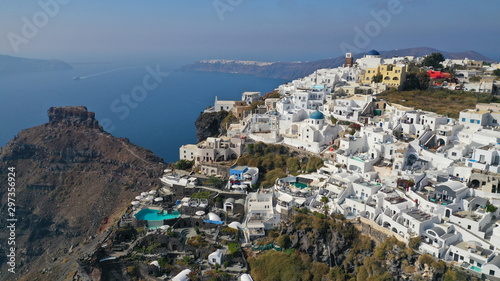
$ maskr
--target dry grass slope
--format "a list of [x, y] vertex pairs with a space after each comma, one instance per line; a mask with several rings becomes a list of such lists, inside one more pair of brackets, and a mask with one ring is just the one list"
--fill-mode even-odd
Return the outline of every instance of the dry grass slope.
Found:
[[484, 93], [475, 93], [460, 91], [453, 91], [441, 89], [439, 90], [429, 90], [425, 91], [421, 90], [405, 91], [399, 91], [392, 89], [378, 95], [379, 97], [388, 101], [388, 102], [400, 104], [406, 106], [414, 107], [414, 108], [433, 112], [454, 118], [458, 118], [460, 111], [465, 109], [474, 108], [477, 103], [484, 103], [499, 102], [500, 98]]

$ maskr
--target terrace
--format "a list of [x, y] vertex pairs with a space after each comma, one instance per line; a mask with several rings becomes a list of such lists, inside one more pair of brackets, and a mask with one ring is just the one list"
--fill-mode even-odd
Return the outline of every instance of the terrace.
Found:
[[442, 194], [438, 193], [434, 193], [434, 192], [427, 196], [427, 200], [434, 203], [441, 205], [448, 205], [453, 203], [453, 201], [446, 198], [446, 196], [439, 196]]
[[363, 200], [357, 196], [355, 195], [350, 195], [346, 198], [352, 200], [359, 203], [364, 204], [365, 202], [365, 200]]
[[471, 220], [476, 222], [480, 221], [483, 217], [483, 215], [478, 214], [474, 212], [468, 211], [460, 211], [458, 212], [452, 214], [452, 215], [460, 218], [465, 219]]
[[433, 217], [431, 215], [424, 212], [420, 210], [415, 210], [407, 212], [408, 215], [413, 218], [421, 222], [424, 222], [429, 220]]
[[403, 203], [407, 201], [405, 198], [399, 197], [386, 197], [385, 200], [386, 201], [392, 204], [398, 204]]

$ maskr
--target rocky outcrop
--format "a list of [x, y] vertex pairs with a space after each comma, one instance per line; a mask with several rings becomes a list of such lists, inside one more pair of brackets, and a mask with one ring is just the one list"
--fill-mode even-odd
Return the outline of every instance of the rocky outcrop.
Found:
[[281, 223], [280, 230], [281, 235], [286, 234], [290, 237], [292, 247], [308, 254], [313, 260], [325, 263], [342, 264], [343, 260], [350, 252], [357, 237], [358, 232], [350, 222], [344, 221], [337, 221], [320, 219], [311, 215], [305, 215], [297, 214], [291, 222], [282, 224]]
[[219, 136], [222, 132], [221, 125], [223, 120], [230, 114], [226, 111], [218, 111], [220, 112], [201, 113], [197, 120], [196, 120], [195, 124], [197, 131], [197, 136], [198, 142], [202, 141], [209, 137], [215, 137]]
[[53, 126], [61, 124], [67, 126], [79, 127], [80, 126], [85, 126], [89, 128], [98, 129], [103, 132], [103, 129], [95, 118], [95, 112], [89, 112], [85, 106], [69, 106], [67, 107], [52, 107], [48, 110], [49, 124]]
[[[126, 209], [137, 194], [161, 186], [159, 179], [164, 169], [163, 160], [148, 150], [137, 146], [122, 138], [116, 138], [104, 131], [95, 118], [95, 114], [84, 107], [61, 107], [48, 110], [49, 123], [23, 130], [4, 147], [0, 149], [0, 175], [7, 175], [9, 167], [15, 167], [16, 177], [16, 215], [18, 219], [16, 227], [17, 265], [17, 273], [5, 280], [63, 280], [70, 272], [85, 247], [95, 246], [96, 239], [88, 240], [89, 237], [97, 237]], [[5, 254], [0, 256], [0, 272], [6, 272]], [[0, 196], [1, 201], [6, 203], [7, 189], [1, 189]], [[0, 232], [0, 240], [5, 240], [8, 232]], [[6, 212], [7, 204], [3, 204], [0, 208], [2, 213]]]
[[444, 262], [438, 261], [428, 254], [420, 255], [410, 248], [403, 242], [394, 237], [361, 222], [335, 218], [327, 218], [321, 214], [306, 214], [293, 212], [292, 220], [282, 223], [279, 227], [279, 235], [287, 235], [290, 239], [290, 246], [310, 256], [312, 260], [327, 264], [337, 274], [340, 270], [349, 274], [341, 274], [336, 277], [354, 276], [359, 280], [363, 280], [370, 276], [371, 280], [387, 280], [392, 276], [393, 280], [440, 280], [447, 269]]

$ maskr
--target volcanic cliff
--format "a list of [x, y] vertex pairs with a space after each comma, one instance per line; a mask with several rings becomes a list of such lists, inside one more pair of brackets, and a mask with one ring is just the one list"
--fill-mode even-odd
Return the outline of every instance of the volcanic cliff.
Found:
[[[76, 260], [89, 249], [95, 240], [115, 219], [119, 217], [138, 193], [160, 186], [159, 178], [164, 168], [163, 160], [148, 150], [134, 145], [124, 138], [117, 138], [104, 131], [95, 118], [95, 114], [82, 105], [74, 107], [57, 107], [48, 109], [49, 123], [23, 130], [0, 151], [0, 180], [6, 184], [9, 167], [15, 167], [16, 189], [15, 193], [16, 215], [16, 274], [8, 273], [6, 263], [7, 243], [0, 244], [1, 280], [64, 280], [73, 274], [78, 267]], [[0, 193], [2, 203], [7, 201], [7, 188], [1, 188]], [[0, 241], [6, 241], [8, 233], [3, 230], [0, 234]], [[7, 205], [1, 204], [2, 214], [7, 213]]]

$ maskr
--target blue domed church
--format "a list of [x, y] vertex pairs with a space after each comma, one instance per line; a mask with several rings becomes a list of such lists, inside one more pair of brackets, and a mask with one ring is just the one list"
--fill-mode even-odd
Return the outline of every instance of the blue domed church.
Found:
[[325, 120], [324, 114], [318, 110], [311, 112], [308, 118], [300, 122], [293, 122], [288, 131], [285, 135], [284, 142], [295, 147], [299, 147], [312, 152], [319, 153], [334, 141], [338, 136], [341, 127], [332, 125]]

